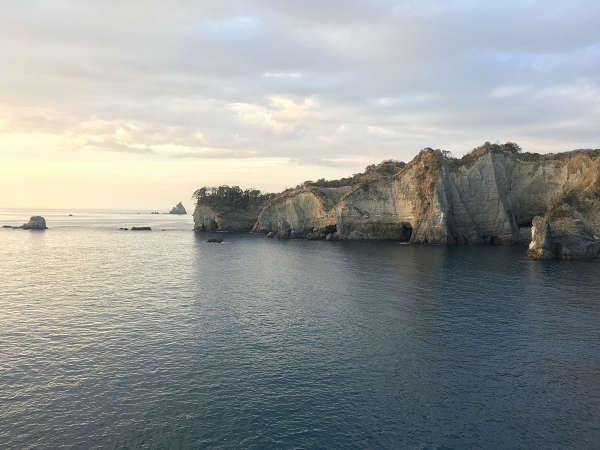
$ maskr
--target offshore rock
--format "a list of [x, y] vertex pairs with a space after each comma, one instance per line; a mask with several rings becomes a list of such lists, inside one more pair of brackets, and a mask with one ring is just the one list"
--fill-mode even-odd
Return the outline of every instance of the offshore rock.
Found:
[[25, 229], [36, 230], [43, 230], [47, 229], [45, 218], [41, 216], [32, 216], [29, 221], [29, 222], [22, 225], [21, 228]]
[[185, 208], [181, 202], [180, 202], [175, 206], [173, 207], [169, 213], [170, 214], [182, 215], [186, 215], [187, 213], [186, 209]]

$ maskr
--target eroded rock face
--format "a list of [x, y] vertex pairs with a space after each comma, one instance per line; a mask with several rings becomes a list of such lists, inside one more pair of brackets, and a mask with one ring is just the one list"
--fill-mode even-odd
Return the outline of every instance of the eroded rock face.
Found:
[[[503, 146], [487, 144], [460, 159], [449, 157], [438, 150], [425, 149], [407, 165], [397, 165], [396, 172], [378, 173], [374, 171], [364, 176], [352, 185], [328, 187], [314, 183], [283, 192], [269, 201], [258, 214], [252, 230], [283, 238], [336, 239], [393, 239], [425, 244], [526, 244], [531, 240], [529, 255], [534, 258], [558, 258], [567, 259], [598, 256], [597, 237], [600, 233], [600, 204], [599, 197], [600, 151], [583, 151], [554, 155], [522, 154], [512, 144]], [[573, 201], [577, 200], [575, 205], [561, 206], [564, 201]], [[219, 230], [231, 226], [220, 223]]]
[[41, 216], [32, 216], [29, 221], [28, 223], [23, 224], [21, 228], [25, 229], [38, 230], [43, 230], [47, 229], [45, 218]]
[[535, 259], [561, 259], [565, 260], [580, 259], [592, 259], [600, 256], [600, 239], [589, 230], [584, 221], [580, 218], [565, 217], [555, 221], [551, 225], [547, 218], [537, 217], [534, 220], [533, 237], [528, 249], [528, 256]]
[[600, 257], [600, 201], [596, 190], [590, 190], [571, 189], [554, 199], [550, 208], [544, 216], [533, 218], [532, 239], [528, 249], [528, 256], [537, 259], [548, 259], [552, 258], [568, 260], [575, 259], [588, 259]]
[[270, 202], [259, 214], [252, 231], [257, 232], [273, 232], [278, 238], [294, 238], [325, 239], [327, 233], [336, 233], [336, 215], [333, 209], [337, 201], [348, 191], [348, 187], [343, 188], [328, 188], [314, 189], [310, 188], [300, 192], [293, 191], [282, 195]]
[[220, 231], [225, 231], [246, 232], [250, 231], [256, 222], [260, 211], [260, 207], [254, 207], [246, 209], [224, 209], [220, 210], [206, 205], [198, 204], [193, 214], [194, 220], [194, 229], [197, 231], [205, 231], [209, 232]]

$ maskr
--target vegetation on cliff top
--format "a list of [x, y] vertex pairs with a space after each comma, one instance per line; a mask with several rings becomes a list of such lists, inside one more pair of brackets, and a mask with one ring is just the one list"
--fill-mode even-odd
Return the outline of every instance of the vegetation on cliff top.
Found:
[[372, 164], [366, 167], [363, 172], [354, 174], [350, 177], [346, 177], [336, 180], [327, 180], [323, 178], [316, 181], [306, 181], [296, 188], [315, 186], [316, 187], [332, 188], [348, 186], [352, 186], [366, 182], [379, 177], [391, 177], [407, 164], [403, 162], [394, 160], [386, 160], [378, 164]]
[[216, 187], [209, 187], [205, 186], [195, 191], [192, 198], [196, 200], [197, 204], [203, 204], [218, 209], [230, 208], [235, 209], [249, 209], [255, 207], [261, 207], [269, 200], [273, 198], [276, 194], [268, 193], [261, 193], [261, 191], [256, 189], [247, 189], [243, 190], [238, 186], [233, 186], [223, 185]]

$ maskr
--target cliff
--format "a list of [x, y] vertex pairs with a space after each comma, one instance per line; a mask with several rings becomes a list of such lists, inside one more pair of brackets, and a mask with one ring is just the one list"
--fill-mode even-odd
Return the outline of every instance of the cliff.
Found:
[[246, 232], [251, 230], [255, 223], [259, 214], [267, 202], [275, 196], [271, 194], [262, 194], [257, 190], [242, 190], [237, 186], [221, 186], [219, 187], [204, 187], [197, 190], [194, 194], [197, 204], [193, 214], [194, 222], [194, 230], [199, 231], [229, 231]]
[[[583, 171], [587, 179], [577, 187], [566, 188], [553, 200], [545, 214], [534, 218], [532, 229], [532, 238], [528, 248], [528, 256], [537, 259], [565, 259], [596, 258], [600, 256], [600, 186], [597, 167], [592, 166]], [[577, 161], [581, 163], [585, 164], [585, 161]], [[577, 170], [581, 170], [580, 166]]]
[[238, 209], [225, 207], [218, 207], [200, 204], [196, 206], [193, 216], [196, 231], [224, 231], [247, 232], [252, 229], [263, 206], [259, 204], [249, 208]]
[[[600, 253], [600, 181], [600, 151], [582, 151], [545, 155], [524, 153], [514, 144], [497, 145], [488, 143], [458, 160], [439, 150], [424, 149], [408, 164], [399, 163], [371, 166], [366, 172], [340, 182], [308, 182], [294, 189], [286, 191], [268, 200], [257, 215], [252, 230], [258, 232], [272, 232], [281, 237], [300, 237], [312, 239], [389, 239], [402, 240], [417, 244], [501, 244], [530, 243], [528, 255], [535, 258], [566, 258], [597, 257]], [[254, 210], [245, 225], [253, 219]]]

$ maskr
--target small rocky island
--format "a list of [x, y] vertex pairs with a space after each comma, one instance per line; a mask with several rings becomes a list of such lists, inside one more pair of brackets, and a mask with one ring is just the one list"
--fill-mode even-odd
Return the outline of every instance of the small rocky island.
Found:
[[169, 213], [170, 214], [185, 215], [188, 213], [187, 212], [185, 208], [181, 202], [178, 203], [173, 207]]
[[45, 218], [41, 216], [32, 216], [29, 221], [20, 226], [16, 226], [4, 225], [3, 228], [21, 229], [32, 230], [46, 230], [47, 228]]
[[262, 194], [256, 190], [243, 190], [237, 187], [200, 188], [194, 194], [197, 204], [194, 214], [195, 229], [199, 231], [252, 231], [279, 238], [374, 240], [396, 240], [416, 244], [515, 244], [528, 245], [527, 255], [536, 259], [563, 259], [596, 258], [600, 256], [600, 150], [579, 150], [555, 154], [524, 153], [516, 143], [500, 144], [486, 143], [460, 158], [455, 158], [449, 152], [429, 148], [423, 149], [411, 162], [388, 161], [367, 167], [364, 172], [338, 180], [309, 181], [278, 194]]

